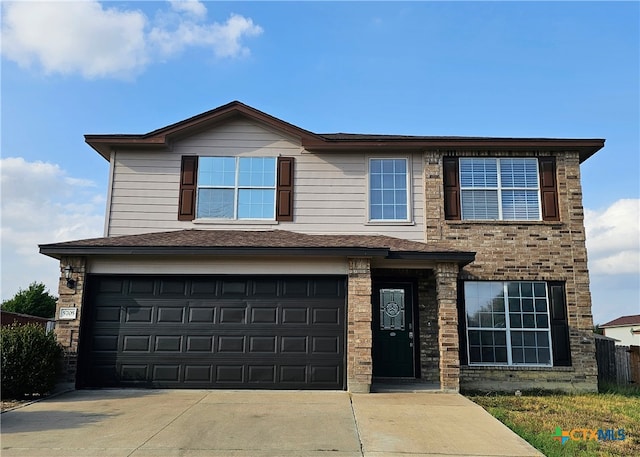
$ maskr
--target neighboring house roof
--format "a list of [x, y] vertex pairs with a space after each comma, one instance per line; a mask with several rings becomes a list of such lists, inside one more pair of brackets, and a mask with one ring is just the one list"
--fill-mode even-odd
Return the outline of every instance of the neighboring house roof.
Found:
[[89, 239], [42, 245], [39, 246], [41, 253], [57, 259], [65, 255], [133, 254], [146, 255], [178, 254], [191, 255], [309, 255], [324, 256], [329, 255], [366, 256], [399, 259], [406, 259], [456, 262], [461, 265], [471, 263], [475, 258], [475, 252], [458, 251], [436, 243], [428, 244], [379, 235], [311, 235], [281, 230], [259, 231], [213, 230], [181, 230], [174, 231]]
[[113, 148], [126, 147], [159, 149], [168, 148], [173, 141], [198, 133], [219, 123], [237, 117], [244, 117], [300, 139], [306, 150], [313, 152], [330, 152], [366, 150], [401, 150], [446, 149], [450, 148], [476, 150], [483, 149], [517, 151], [522, 150], [543, 149], [549, 151], [577, 151], [582, 163], [604, 146], [605, 139], [561, 139], [539, 138], [509, 138], [437, 136], [381, 135], [339, 133], [319, 134], [298, 127], [237, 101], [228, 104], [145, 134], [129, 134], [85, 135], [85, 141], [108, 161]]
[[56, 319], [52, 318], [47, 318], [20, 313], [11, 312], [0, 309], [0, 325], [7, 326], [16, 323], [20, 325], [31, 323], [38, 324], [42, 326], [46, 326], [47, 322], [52, 322]]
[[628, 326], [633, 326], [640, 325], [640, 314], [636, 315], [623, 316], [606, 323], [599, 326], [601, 328], [619, 327]]

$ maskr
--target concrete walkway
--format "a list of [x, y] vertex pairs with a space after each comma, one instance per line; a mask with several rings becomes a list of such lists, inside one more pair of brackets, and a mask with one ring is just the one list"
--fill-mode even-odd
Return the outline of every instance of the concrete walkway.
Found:
[[305, 456], [316, 457], [517, 456], [538, 456], [542, 455], [474, 403], [457, 394], [428, 393], [350, 394], [346, 392], [163, 390], [97, 390], [71, 392], [1, 414], [0, 454], [4, 457], [18, 456], [41, 457], [227, 457]]

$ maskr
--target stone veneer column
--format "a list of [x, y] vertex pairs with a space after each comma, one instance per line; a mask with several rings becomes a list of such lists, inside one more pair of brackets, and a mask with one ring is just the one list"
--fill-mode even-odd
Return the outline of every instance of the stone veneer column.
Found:
[[[60, 264], [59, 297], [56, 309], [56, 325], [55, 330], [56, 338], [63, 348], [64, 352], [63, 367], [63, 371], [60, 381], [67, 383], [75, 383], [76, 379], [80, 326], [82, 311], [82, 306], [85, 288], [86, 270], [86, 258], [82, 257], [61, 257]], [[59, 320], [60, 308], [77, 308], [77, 314], [75, 320]], [[69, 264], [73, 269], [72, 277], [75, 281], [75, 287], [71, 288], [67, 287], [67, 282], [65, 278], [64, 269]]]
[[350, 392], [369, 392], [372, 378], [372, 336], [371, 323], [372, 319], [370, 258], [348, 258], [348, 286], [347, 305], [348, 309], [347, 324], [347, 387]]
[[457, 264], [451, 263], [438, 263], [435, 270], [438, 310], [439, 340], [438, 338], [440, 357], [440, 384], [441, 390], [459, 392], [460, 368], [457, 301], [457, 281], [459, 268]]

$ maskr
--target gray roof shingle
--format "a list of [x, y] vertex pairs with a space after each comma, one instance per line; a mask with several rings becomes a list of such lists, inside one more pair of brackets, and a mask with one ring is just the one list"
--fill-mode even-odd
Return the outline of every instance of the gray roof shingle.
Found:
[[292, 254], [297, 252], [322, 254], [330, 251], [337, 254], [349, 251], [356, 251], [374, 256], [393, 257], [439, 258], [452, 260], [456, 259], [468, 263], [473, 260], [475, 253], [455, 250], [441, 244], [416, 242], [383, 235], [313, 235], [281, 230], [258, 231], [224, 230], [180, 230], [174, 231], [87, 239], [40, 245], [41, 253], [55, 257], [69, 253], [102, 254], [123, 252], [144, 254], [161, 253], [216, 253], [224, 251], [240, 254], [244, 251], [263, 254], [288, 252]]

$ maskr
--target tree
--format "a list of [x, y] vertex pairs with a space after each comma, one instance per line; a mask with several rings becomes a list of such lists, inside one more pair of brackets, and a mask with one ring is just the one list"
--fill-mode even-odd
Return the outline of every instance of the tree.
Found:
[[50, 295], [45, 288], [43, 283], [34, 282], [29, 285], [28, 289], [24, 290], [20, 289], [12, 298], [2, 302], [2, 309], [6, 311], [25, 314], [47, 318], [51, 318], [55, 316], [57, 297]]

